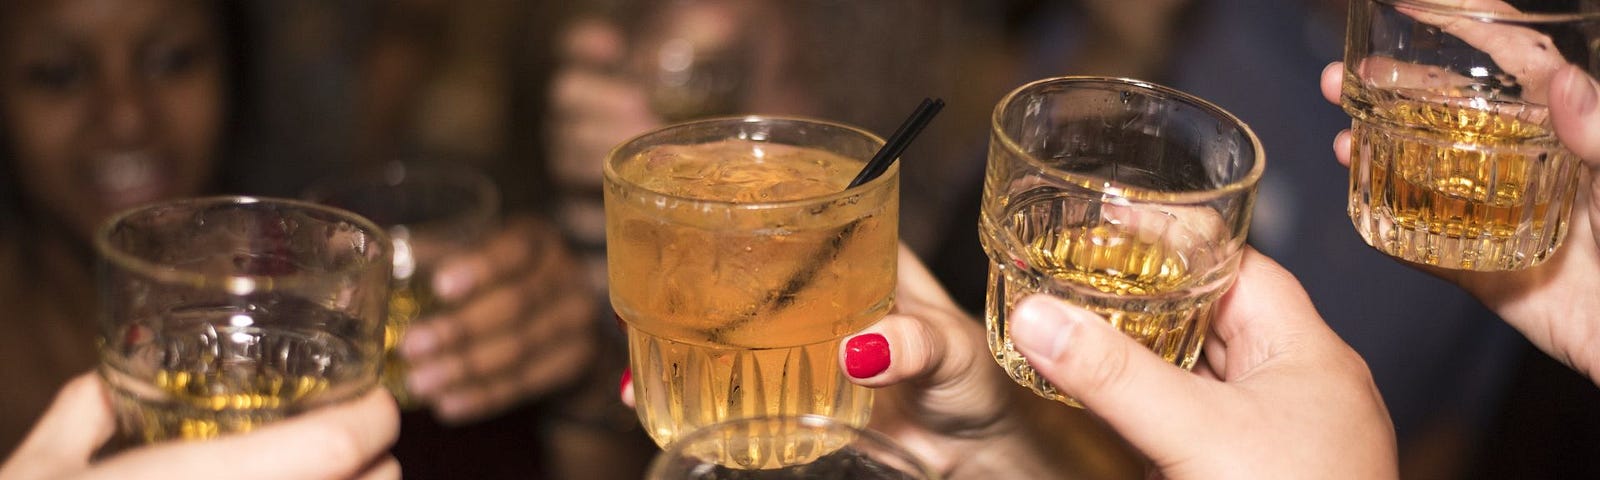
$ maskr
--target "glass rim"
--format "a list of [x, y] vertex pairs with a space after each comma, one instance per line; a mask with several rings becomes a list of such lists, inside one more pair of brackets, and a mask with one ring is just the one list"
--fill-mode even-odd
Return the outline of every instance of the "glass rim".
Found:
[[831, 417], [815, 414], [804, 414], [800, 415], [778, 415], [743, 417], [716, 423], [698, 428], [675, 440], [651, 461], [647, 470], [647, 478], [654, 478], [664, 469], [669, 468], [669, 451], [683, 452], [693, 442], [722, 437], [720, 429], [756, 424], [760, 422], [793, 423], [804, 428], [823, 430], [844, 430], [849, 431], [858, 438], [865, 438], [877, 446], [906, 462], [906, 466], [913, 469], [927, 479], [937, 479], [941, 477], [925, 461], [904, 446], [882, 433], [863, 427], [857, 427]]
[[[675, 130], [713, 124], [807, 124], [833, 128], [862, 136], [881, 148], [886, 143], [883, 138], [865, 129], [837, 122], [800, 116], [762, 115], [736, 115], [732, 116], [711, 117], [666, 125], [634, 136], [616, 146], [607, 154], [603, 163], [603, 177], [606, 181], [633, 191], [646, 192], [653, 197], [691, 204], [737, 210], [769, 210], [803, 207], [832, 202], [862, 193], [880, 190], [899, 174], [899, 161], [894, 162], [883, 174], [859, 186], [825, 194], [781, 201], [761, 202], [747, 202], [706, 199], [672, 194], [646, 188], [638, 183], [625, 178], [616, 171], [614, 164], [623, 151], [648, 138]], [[871, 159], [862, 159], [864, 164]]]
[[[421, 222], [403, 223], [409, 230], [439, 225], [465, 224], [469, 225], [490, 224], [500, 215], [502, 196], [499, 188], [487, 174], [474, 168], [437, 162], [418, 162], [390, 161], [381, 164], [318, 179], [302, 191], [301, 196], [303, 200], [323, 205], [342, 194], [364, 187], [397, 188], [412, 181], [465, 187], [470, 190], [475, 200], [482, 208], [473, 209], [471, 215], [458, 219], [433, 219]], [[395, 169], [399, 170], [399, 178], [394, 178]], [[451, 182], [440, 182], [447, 179]]]
[[[1087, 76], [1059, 76], [1032, 81], [1013, 90], [1000, 99], [991, 115], [990, 130], [1008, 152], [1022, 158], [1034, 167], [1053, 176], [1101, 193], [1142, 201], [1181, 203], [1195, 203], [1222, 197], [1249, 190], [1259, 183], [1264, 171], [1266, 158], [1262, 143], [1250, 126], [1228, 111], [1198, 96], [1151, 82], [1123, 77]], [[1250, 170], [1245, 175], [1219, 187], [1206, 190], [1171, 192], [1125, 185], [1102, 178], [1069, 172], [1050, 166], [1036, 156], [1026, 152], [1018, 142], [1002, 129], [1003, 115], [1019, 96], [1048, 85], [1097, 84], [1131, 87], [1174, 99], [1200, 108], [1233, 125], [1245, 138], [1254, 157]]]
[[[117, 267], [165, 283], [178, 283], [201, 286], [214, 284], [238, 294], [253, 292], [258, 286], [291, 287], [299, 284], [300, 274], [284, 276], [228, 274], [208, 274], [175, 268], [141, 258], [111, 244], [110, 238], [112, 231], [131, 218], [160, 209], [190, 208], [201, 206], [273, 204], [323, 213], [337, 217], [371, 233], [375, 239], [373, 246], [386, 256], [392, 256], [392, 242], [386, 231], [364, 217], [349, 211], [307, 201], [274, 197], [226, 195], [222, 196], [193, 197], [148, 203], [123, 210], [114, 214], [102, 223], [95, 233], [94, 247], [100, 259]], [[386, 268], [391, 264], [391, 260], [352, 265], [325, 273], [331, 275], [354, 274], [375, 265]]]
[[1448, 5], [1426, 0], [1363, 0], [1395, 7], [1413, 8], [1436, 14], [1462, 17], [1482, 22], [1503, 23], [1549, 24], [1594, 21], [1600, 21], [1600, 10], [1589, 12], [1507, 12], [1487, 10]]

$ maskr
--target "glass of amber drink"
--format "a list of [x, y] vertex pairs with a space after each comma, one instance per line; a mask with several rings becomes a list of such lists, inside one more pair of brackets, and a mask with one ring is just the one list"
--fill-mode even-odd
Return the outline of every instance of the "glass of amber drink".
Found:
[[1351, 2], [1341, 104], [1352, 119], [1349, 213], [1364, 241], [1385, 253], [1407, 261], [1453, 269], [1486, 271], [1515, 270], [1540, 264], [1558, 248], [1566, 233], [1574, 197], [1584, 171], [1575, 155], [1562, 146], [1553, 133], [1549, 104], [1553, 76], [1569, 64], [1576, 64], [1591, 77], [1600, 74], [1600, 2], [1487, 1], [1473, 9], [1409, 0], [1359, 0]]
[[318, 180], [303, 193], [305, 199], [357, 213], [385, 229], [394, 243], [392, 282], [384, 340], [385, 362], [381, 379], [403, 409], [414, 409], [422, 406], [407, 390], [404, 379], [411, 368], [397, 350], [398, 343], [413, 324], [454, 306], [440, 302], [432, 287], [433, 275], [444, 260], [477, 247], [499, 226], [500, 192], [492, 180], [474, 168], [458, 163], [396, 161]]
[[1257, 184], [1264, 167], [1264, 154], [1254, 133], [1234, 116], [1203, 100], [1168, 88], [1134, 80], [1093, 77], [1064, 77], [1041, 80], [1021, 87], [1002, 99], [994, 111], [980, 223], [980, 238], [991, 261], [986, 317], [991, 352], [1012, 378], [1041, 396], [1079, 406], [1040, 376], [1014, 348], [1007, 316], [1018, 300], [1030, 294], [1047, 293], [1102, 315], [1113, 325], [1181, 368], [1193, 368], [1217, 301], [1236, 277]]
[[214, 197], [155, 204], [118, 214], [102, 227], [95, 240], [100, 262], [100, 374], [107, 384], [124, 439], [146, 443], [174, 439], [197, 440], [246, 430], [325, 405], [353, 398], [378, 384], [391, 257], [390, 239], [370, 221], [349, 212], [297, 201], [244, 197]]
[[749, 417], [707, 426], [681, 438], [654, 459], [646, 476], [647, 480], [794, 480], [817, 479], [892, 480], [935, 480], [940, 477], [918, 458], [882, 434], [848, 425], [829, 417], [808, 415], [789, 417]]
[[627, 325], [637, 412], [646, 431], [663, 447], [697, 428], [733, 419], [762, 416], [822, 415], [859, 428], [870, 416], [871, 391], [851, 384], [837, 366], [839, 341], [882, 318], [891, 306], [896, 275], [898, 200], [898, 168], [851, 190], [845, 187], [884, 141], [866, 131], [838, 124], [794, 118], [744, 117], [712, 119], [674, 125], [633, 138], [613, 151], [603, 167], [610, 299], [616, 312]]

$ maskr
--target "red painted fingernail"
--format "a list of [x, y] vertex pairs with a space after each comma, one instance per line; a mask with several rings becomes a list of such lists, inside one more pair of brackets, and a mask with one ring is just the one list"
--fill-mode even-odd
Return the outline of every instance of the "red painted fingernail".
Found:
[[847, 373], [854, 378], [863, 379], [875, 376], [883, 372], [889, 367], [891, 358], [889, 344], [883, 335], [874, 333], [855, 336], [846, 342], [845, 364]]
[[621, 379], [619, 383], [619, 395], [623, 395], [631, 384], [631, 367], [629, 368], [625, 368], [621, 375]]

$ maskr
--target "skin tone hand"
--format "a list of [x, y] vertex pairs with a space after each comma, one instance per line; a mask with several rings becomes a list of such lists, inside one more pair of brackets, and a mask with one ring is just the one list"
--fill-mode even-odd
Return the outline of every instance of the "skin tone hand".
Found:
[[[1396, 478], [1397, 459], [1393, 428], [1365, 363], [1324, 324], [1299, 284], [1287, 271], [1253, 250], [1246, 253], [1236, 285], [1221, 301], [1202, 365], [1192, 374], [1170, 365], [1093, 314], [1042, 294], [1022, 300], [1013, 313], [1013, 340], [1040, 374], [1075, 398], [1140, 450], [1160, 473], [1171, 479], [1252, 478]], [[991, 362], [978, 325], [953, 307], [913, 259], [902, 257], [898, 312], [846, 342], [841, 360], [860, 385], [885, 388], [874, 427], [887, 432], [954, 478], [1048, 477], [1060, 472], [1039, 468], [1063, 446], [1029, 440], [1026, 425], [1036, 422], [1008, 408], [1005, 392], [1022, 392]], [[874, 363], [855, 357], [872, 348], [854, 349], [876, 334], [888, 343], [888, 366], [877, 372], [856, 367]]]
[[[1546, 353], [1589, 377], [1591, 381], [1600, 384], [1600, 311], [1600, 252], [1600, 168], [1600, 86], [1578, 66], [1566, 65], [1558, 69], [1540, 89], [1548, 92], [1551, 118], [1555, 132], [1563, 144], [1580, 158], [1588, 171], [1588, 189], [1580, 186], [1564, 245], [1541, 265], [1513, 272], [1475, 272], [1443, 269], [1417, 264], [1413, 266], [1457, 284], [1482, 301]], [[1341, 63], [1335, 63], [1324, 69], [1321, 86], [1327, 101], [1337, 104], [1343, 79]], [[1337, 160], [1346, 166], [1350, 165], [1351, 141], [1349, 131], [1337, 135], [1334, 146]]]
[[[616, 26], [600, 18], [575, 21], [562, 39], [562, 66], [553, 74], [550, 89], [550, 116], [546, 122], [550, 129], [547, 136], [551, 140], [550, 173], [560, 196], [558, 219], [563, 229], [578, 242], [598, 250], [604, 241], [604, 220], [601, 190], [603, 163], [611, 149], [636, 135], [658, 127], [663, 123], [650, 109], [645, 92], [634, 82], [624, 76], [625, 40]], [[603, 286], [606, 274], [603, 256], [596, 254], [586, 258], [586, 268], [592, 282]]]
[[452, 306], [435, 317], [420, 319], [404, 337], [398, 349], [413, 366], [407, 378], [408, 389], [431, 405], [437, 417], [446, 422], [467, 422], [495, 414], [529, 398], [541, 396], [566, 387], [586, 373], [597, 348], [595, 294], [577, 262], [553, 226], [530, 217], [512, 217], [503, 228], [473, 250], [443, 260], [432, 282], [441, 303]]
[[0, 469], [0, 480], [69, 479], [149, 479], [153, 480], [210, 479], [222, 475], [234, 479], [400, 479], [400, 465], [385, 453], [398, 434], [398, 415], [392, 398], [380, 388], [356, 400], [322, 408], [243, 434], [227, 436], [210, 441], [186, 443], [178, 442], [144, 446], [92, 463], [89, 458], [117, 429], [103, 385], [93, 373], [77, 377], [62, 389], [51, 407], [11, 458]]

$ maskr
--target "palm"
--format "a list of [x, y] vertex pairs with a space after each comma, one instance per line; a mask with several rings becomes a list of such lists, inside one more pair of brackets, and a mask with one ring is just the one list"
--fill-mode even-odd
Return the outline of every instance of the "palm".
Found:
[[1547, 353], [1587, 375], [1599, 384], [1600, 349], [1590, 340], [1600, 333], [1600, 296], [1594, 293], [1600, 290], [1600, 235], [1600, 205], [1595, 200], [1600, 190], [1600, 181], [1595, 181], [1587, 199], [1575, 206], [1569, 233], [1561, 248], [1547, 261], [1533, 268], [1512, 272], [1471, 272], [1434, 269], [1430, 271], [1459, 285], [1481, 300]]

